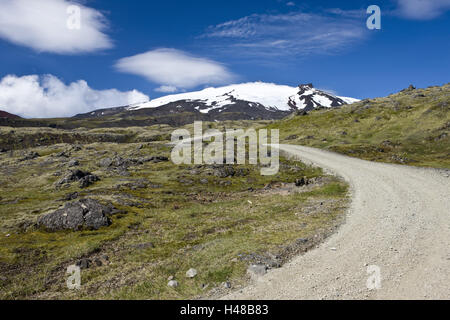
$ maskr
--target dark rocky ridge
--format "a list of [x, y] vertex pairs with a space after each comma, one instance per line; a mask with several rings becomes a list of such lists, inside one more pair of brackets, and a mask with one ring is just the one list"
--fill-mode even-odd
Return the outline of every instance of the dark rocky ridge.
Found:
[[15, 119], [21, 119], [21, 117], [7, 112], [5, 111], [0, 110], [0, 118]]
[[[107, 109], [101, 109], [89, 113], [76, 115], [74, 119], [83, 119], [102, 118], [110, 116], [120, 116], [125, 120], [132, 119], [136, 117], [149, 117], [148, 122], [159, 123], [173, 122], [168, 124], [186, 124], [192, 122], [191, 120], [213, 121], [238, 120], [275, 120], [284, 118], [292, 112], [283, 111], [267, 108], [261, 104], [242, 100], [232, 99], [229, 104], [217, 109], [212, 110], [207, 113], [201, 112], [212, 107], [201, 100], [183, 100], [172, 102], [157, 108], [150, 108], [135, 110], [127, 110], [128, 107], [122, 107]], [[177, 123], [176, 119], [177, 115], [183, 115], [182, 119], [180, 119], [181, 123]]]

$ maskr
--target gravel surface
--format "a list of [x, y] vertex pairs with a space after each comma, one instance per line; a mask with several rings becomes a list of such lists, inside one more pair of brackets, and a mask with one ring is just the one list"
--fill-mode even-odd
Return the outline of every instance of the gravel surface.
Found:
[[[346, 222], [339, 231], [316, 249], [294, 259], [283, 267], [272, 271], [254, 281], [250, 286], [222, 298], [225, 299], [249, 299], [253, 300], [270, 299], [450, 299], [450, 185], [449, 170], [440, 170], [411, 167], [369, 162], [307, 147], [298, 146], [280, 145], [281, 150], [297, 157], [307, 163], [312, 163], [344, 177], [351, 185], [352, 195], [352, 203]], [[367, 282], [375, 276], [377, 267], [380, 271], [380, 288], [369, 288]]]

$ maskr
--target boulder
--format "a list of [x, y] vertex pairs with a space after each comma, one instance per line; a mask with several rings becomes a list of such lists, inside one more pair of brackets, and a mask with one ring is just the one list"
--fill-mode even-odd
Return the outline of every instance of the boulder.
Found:
[[249, 175], [250, 173], [249, 169], [244, 168], [240, 168], [236, 171], [235, 176], [238, 177], [244, 177]]
[[222, 178], [232, 177], [236, 175], [236, 171], [235, 170], [232, 166], [224, 166], [219, 168], [218, 168], [214, 171], [214, 175], [217, 177]]
[[298, 135], [291, 135], [287, 137], [286, 140], [294, 140], [298, 139]]
[[81, 170], [72, 170], [67, 173], [57, 184], [59, 185], [68, 184], [70, 183], [79, 181], [80, 182], [80, 186], [81, 188], [85, 188], [91, 185], [95, 182], [100, 180], [99, 176], [94, 175], [89, 172], [85, 172]]
[[105, 158], [99, 161], [99, 166], [102, 167], [106, 167], [106, 168], [111, 166], [113, 162], [111, 158]]
[[297, 187], [301, 187], [309, 185], [310, 182], [309, 181], [306, 177], [302, 177], [304, 178], [298, 179], [294, 182]]
[[262, 276], [266, 274], [267, 272], [267, 266], [262, 264], [260, 264], [250, 265], [247, 271], [250, 275], [255, 276]]
[[68, 162], [68, 166], [71, 167], [75, 167], [79, 165], [79, 161], [77, 160], [72, 160]]
[[76, 266], [80, 267], [81, 270], [88, 269], [89, 269], [92, 263], [93, 262], [89, 259], [82, 259], [78, 261], [77, 260]]
[[73, 192], [75, 193], [70, 193], [65, 196], [62, 200], [65, 201], [69, 201], [77, 199], [79, 197], [79, 193], [77, 192]]
[[82, 199], [74, 202], [68, 203], [61, 209], [59, 209], [54, 212], [41, 217], [38, 220], [38, 226], [52, 232], [56, 231], [69, 230], [77, 231], [86, 230], [97, 230], [103, 227], [112, 225], [111, 224], [110, 216], [119, 212], [111, 205], [103, 205], [97, 201], [89, 198], [87, 199]]
[[36, 159], [36, 158], [40, 157], [40, 154], [36, 152], [29, 152], [24, 155], [24, 158], [20, 159], [20, 161], [24, 161]]
[[95, 175], [90, 174], [88, 175], [87, 175], [81, 179], [80, 178], [79, 185], [80, 183], [80, 188], [86, 188], [93, 184], [94, 183], [100, 180], [100, 178], [99, 177]]
[[60, 157], [69, 158], [70, 156], [70, 154], [69, 154], [64, 151], [59, 153], [58, 153], [54, 156], [56, 157]]
[[169, 160], [169, 158], [164, 156], [154, 156], [149, 158], [148, 157], [148, 162], [157, 163], [164, 162], [168, 162]]
[[186, 277], [189, 278], [194, 278], [196, 277], [198, 273], [196, 269], [191, 268], [191, 269], [186, 272]]

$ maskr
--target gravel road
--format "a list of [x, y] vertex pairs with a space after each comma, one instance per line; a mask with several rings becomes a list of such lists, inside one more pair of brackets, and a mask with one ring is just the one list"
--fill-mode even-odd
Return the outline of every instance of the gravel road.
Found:
[[255, 280], [246, 288], [228, 295], [223, 299], [249, 299], [254, 300], [271, 299], [450, 299], [450, 171], [419, 168], [369, 162], [307, 147], [298, 146], [280, 145], [281, 150], [297, 157], [307, 163], [312, 163], [343, 177], [351, 184], [352, 202], [346, 222], [338, 232], [317, 248], [302, 256], [297, 257], [280, 269], [272, 270], [267, 274]]

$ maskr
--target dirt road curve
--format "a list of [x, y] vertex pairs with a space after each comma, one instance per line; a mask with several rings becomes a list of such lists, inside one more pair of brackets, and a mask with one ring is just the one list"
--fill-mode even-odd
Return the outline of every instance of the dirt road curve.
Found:
[[[282, 145], [280, 149], [298, 157], [305, 162], [310, 162], [336, 173], [351, 183], [353, 201], [346, 222], [339, 231], [318, 248], [294, 260], [280, 269], [271, 271], [248, 287], [223, 298], [226, 299], [425, 299], [450, 299], [450, 184], [449, 171], [416, 168], [368, 162], [320, 150], [305, 147]], [[368, 266], [379, 266], [381, 273], [381, 290], [368, 290], [367, 281], [374, 273], [368, 274]]]

